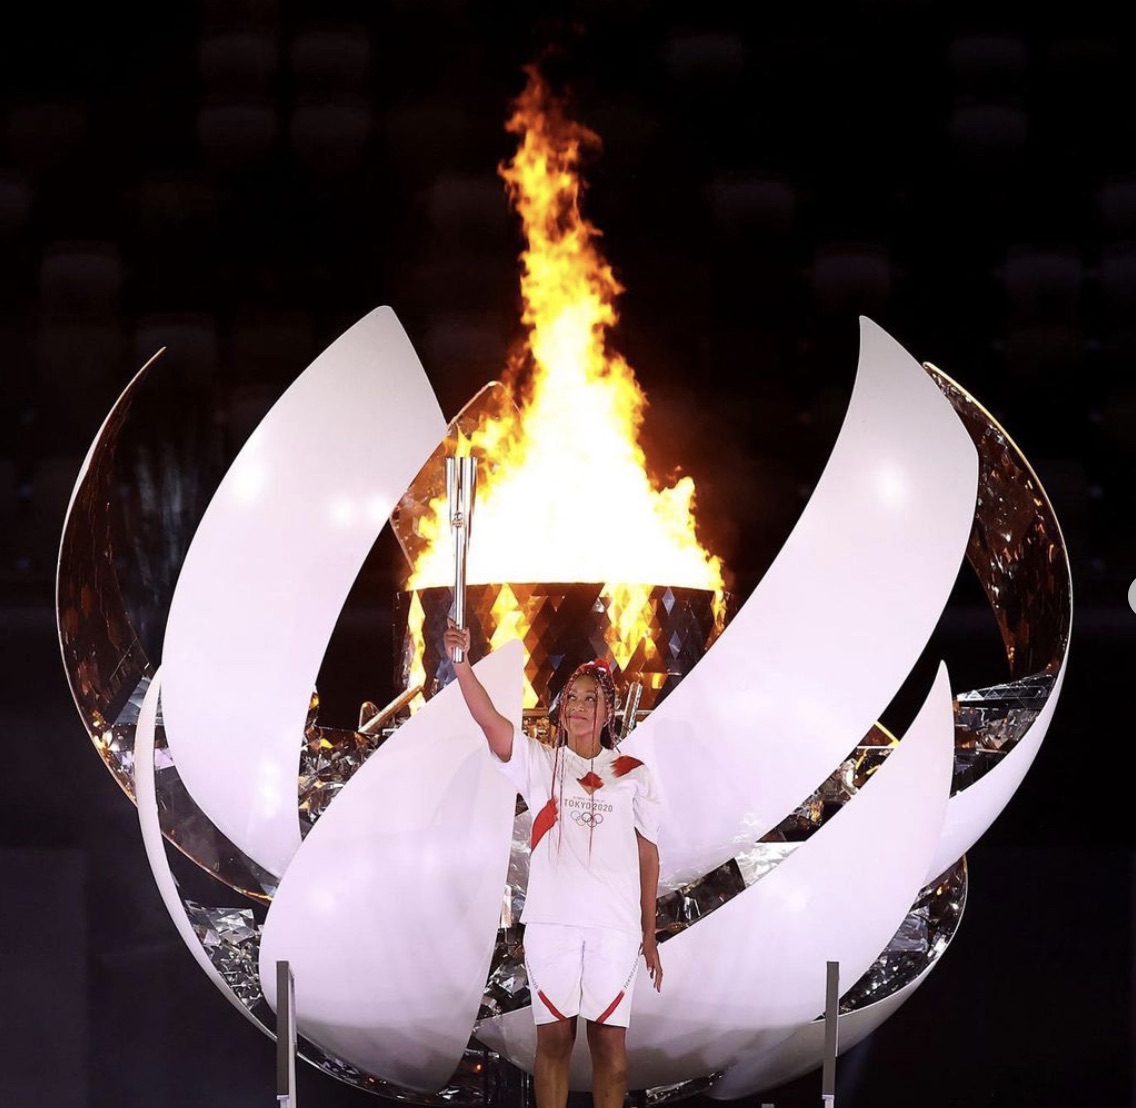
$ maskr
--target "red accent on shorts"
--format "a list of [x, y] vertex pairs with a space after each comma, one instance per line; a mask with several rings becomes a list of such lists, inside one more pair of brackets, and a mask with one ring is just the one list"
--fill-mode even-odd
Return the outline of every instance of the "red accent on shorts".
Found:
[[593, 771], [589, 771], [586, 775], [578, 779], [579, 784], [590, 793], [604, 786], [603, 780]]
[[[538, 990], [538, 996], [552, 1014], [559, 1020], [564, 1020], [568, 1018], [563, 1015], [551, 1002], [542, 990]], [[611, 1009], [605, 1015], [609, 1015]], [[624, 995], [621, 992], [620, 996]]]
[[597, 1018], [596, 1023], [604, 1023], [606, 1020], [617, 1007], [624, 996], [624, 992], [622, 989], [605, 1011]]
[[546, 833], [555, 825], [557, 818], [556, 798], [550, 798], [533, 821], [530, 840], [530, 849], [534, 849]]
[[612, 766], [613, 773], [618, 777], [625, 775], [643, 764], [641, 760], [635, 758], [629, 755], [622, 755], [613, 761]]

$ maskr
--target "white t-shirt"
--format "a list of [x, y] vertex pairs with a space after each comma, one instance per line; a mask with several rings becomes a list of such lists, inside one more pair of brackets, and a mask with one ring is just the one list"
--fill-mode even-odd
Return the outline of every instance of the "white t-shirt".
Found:
[[510, 761], [494, 760], [526, 800], [533, 820], [530, 872], [522, 921], [614, 928], [639, 934], [642, 928], [637, 832], [650, 842], [657, 843], [660, 803], [652, 775], [642, 761], [605, 748], [593, 759], [582, 758], [566, 746], [559, 748], [560, 767], [553, 779], [557, 750], [515, 732]]

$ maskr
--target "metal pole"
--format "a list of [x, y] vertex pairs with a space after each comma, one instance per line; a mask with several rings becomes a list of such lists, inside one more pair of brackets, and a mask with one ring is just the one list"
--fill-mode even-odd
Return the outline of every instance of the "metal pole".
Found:
[[642, 681], [636, 681], [627, 690], [623, 716], [623, 723], [620, 735], [621, 743], [635, 727], [637, 722], [636, 718], [643, 690], [643, 685]]
[[277, 1099], [280, 1108], [296, 1108], [296, 1034], [294, 977], [288, 961], [277, 961], [277, 1055], [276, 1059]]
[[824, 1054], [822, 1076], [822, 1105], [835, 1107], [835, 1089], [836, 1061], [838, 1050], [839, 967], [839, 963], [830, 961], [827, 964]]
[[[361, 734], [370, 735], [380, 732], [389, 719], [408, 704], [423, 691], [423, 684], [418, 684], [403, 691], [383, 709], [374, 709], [374, 713], [365, 719], [362, 718], [362, 708], [360, 722], [357, 729]], [[373, 708], [373, 704], [363, 706]]]

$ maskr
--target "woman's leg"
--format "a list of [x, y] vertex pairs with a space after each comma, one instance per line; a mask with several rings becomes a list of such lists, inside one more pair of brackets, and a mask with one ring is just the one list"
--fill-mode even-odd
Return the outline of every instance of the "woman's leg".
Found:
[[594, 1108], [622, 1108], [627, 1088], [626, 1028], [587, 1021], [587, 1035], [592, 1062]]
[[569, 1063], [576, 1035], [577, 1018], [572, 1017], [550, 1023], [544, 1023], [536, 1025], [537, 1039], [534, 1079], [537, 1108], [564, 1108], [568, 1097]]

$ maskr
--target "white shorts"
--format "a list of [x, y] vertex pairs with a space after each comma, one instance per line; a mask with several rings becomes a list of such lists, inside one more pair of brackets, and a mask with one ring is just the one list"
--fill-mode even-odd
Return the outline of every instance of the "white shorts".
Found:
[[544, 923], [526, 924], [524, 940], [525, 959], [535, 1023], [545, 1024], [579, 1015], [590, 1021], [624, 1027], [628, 1026], [633, 988], [638, 971], [641, 943], [640, 935], [609, 928], [594, 928]]

